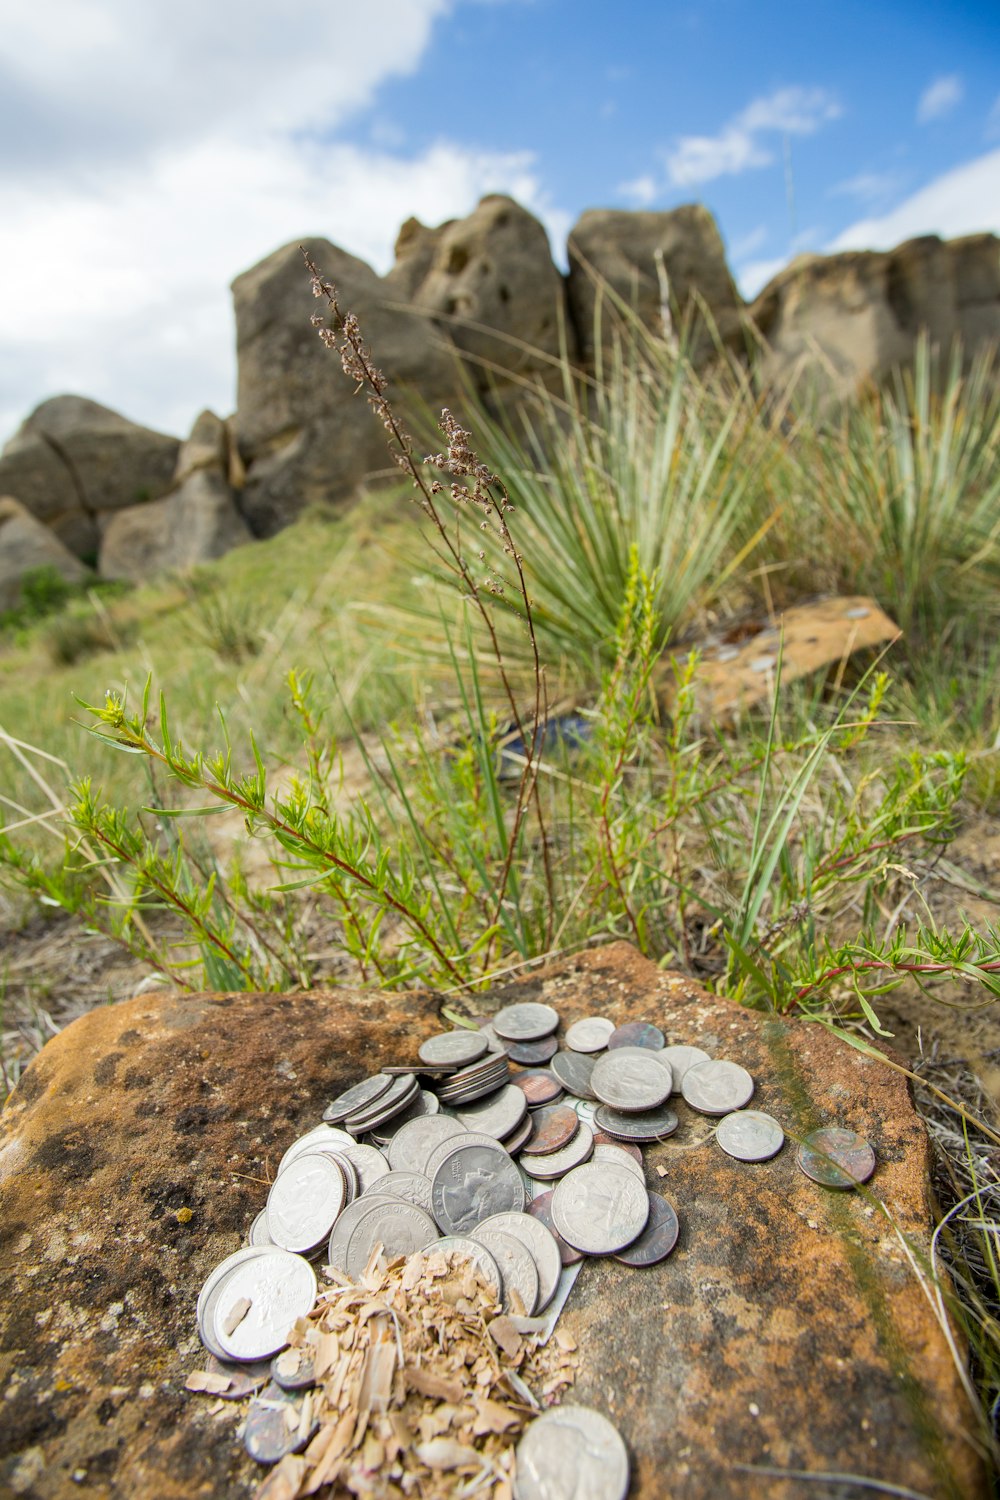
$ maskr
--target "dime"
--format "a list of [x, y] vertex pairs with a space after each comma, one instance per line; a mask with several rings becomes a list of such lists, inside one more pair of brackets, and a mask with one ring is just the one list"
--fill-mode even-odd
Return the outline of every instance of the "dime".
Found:
[[609, 1162], [619, 1165], [625, 1166], [645, 1182], [645, 1176], [642, 1162], [641, 1153], [637, 1152], [638, 1161], [631, 1155], [628, 1147], [621, 1143], [614, 1142], [606, 1143], [599, 1143], [595, 1142], [591, 1157], [594, 1162]]
[[[503, 1307], [505, 1312], [520, 1312], [530, 1317], [538, 1304], [539, 1280], [534, 1261], [529, 1251], [520, 1240], [489, 1223], [476, 1226], [468, 1236], [486, 1247], [493, 1257], [501, 1274]], [[519, 1308], [514, 1299], [514, 1293], [521, 1304]]]
[[499, 1301], [502, 1294], [502, 1281], [500, 1273], [493, 1256], [485, 1246], [470, 1238], [458, 1235], [447, 1235], [436, 1240], [425, 1247], [423, 1253], [428, 1256], [437, 1253], [444, 1253], [450, 1256], [456, 1254], [472, 1261], [493, 1296]]
[[570, 1142], [558, 1150], [545, 1155], [536, 1155], [526, 1159], [525, 1165], [536, 1178], [543, 1180], [550, 1180], [563, 1175], [587, 1161], [593, 1153], [593, 1133], [588, 1125], [580, 1121], [578, 1130]]
[[288, 1251], [307, 1253], [317, 1248], [328, 1235], [347, 1198], [347, 1188], [343, 1172], [332, 1158], [324, 1153], [314, 1152], [297, 1157], [276, 1178], [270, 1189], [267, 1202], [267, 1227], [273, 1243]]
[[712, 1060], [708, 1053], [698, 1047], [676, 1044], [665, 1047], [658, 1055], [670, 1065], [673, 1077], [673, 1085], [672, 1092], [679, 1093], [681, 1089], [681, 1082], [686, 1071], [695, 1064]]
[[556, 1100], [562, 1095], [563, 1089], [561, 1084], [549, 1070], [538, 1069], [521, 1072], [512, 1078], [511, 1083], [523, 1092], [530, 1108], [550, 1103]]
[[527, 1203], [525, 1213], [540, 1223], [550, 1232], [558, 1247], [562, 1266], [568, 1266], [583, 1260], [583, 1255], [563, 1239], [554, 1225], [551, 1214], [551, 1204], [554, 1192], [550, 1190], [533, 1197]]
[[251, 1403], [245, 1422], [243, 1438], [245, 1448], [250, 1457], [262, 1464], [274, 1464], [288, 1454], [298, 1451], [308, 1443], [318, 1428], [318, 1421], [307, 1422], [303, 1431], [301, 1421], [295, 1418], [301, 1415], [302, 1403], [273, 1381], [263, 1389], [260, 1396]]
[[269, 1367], [271, 1378], [285, 1390], [291, 1391], [307, 1389], [316, 1384], [315, 1373], [315, 1351], [311, 1346], [294, 1348], [289, 1347], [272, 1359]]
[[633, 1114], [619, 1112], [603, 1104], [595, 1112], [595, 1122], [599, 1129], [614, 1139], [645, 1142], [665, 1139], [678, 1129], [678, 1117], [674, 1111], [664, 1106], [656, 1110]]
[[266, 1207], [257, 1214], [250, 1227], [247, 1238], [249, 1246], [257, 1247], [270, 1245], [274, 1243], [267, 1228], [267, 1212]]
[[538, 1277], [539, 1289], [534, 1311], [539, 1314], [549, 1303], [557, 1288], [562, 1267], [562, 1261], [558, 1243], [553, 1233], [540, 1219], [527, 1213], [510, 1212], [495, 1215], [481, 1223], [472, 1234], [486, 1244], [481, 1232], [495, 1228], [518, 1240], [532, 1256]]
[[561, 1179], [554, 1191], [551, 1210], [554, 1225], [564, 1239], [585, 1254], [596, 1255], [611, 1254], [632, 1243], [644, 1229], [649, 1216], [649, 1206], [645, 1186], [624, 1166], [588, 1163], [574, 1169]]
[[503, 1039], [516, 1042], [526, 1042], [537, 1041], [548, 1036], [559, 1027], [559, 1015], [550, 1005], [534, 1002], [526, 1002], [503, 1007], [493, 1018], [493, 1026], [498, 1036]]
[[525, 1192], [517, 1166], [499, 1145], [488, 1146], [459, 1144], [438, 1167], [433, 1178], [432, 1201], [435, 1220], [446, 1234], [465, 1234], [483, 1220], [498, 1212], [524, 1210]]
[[681, 1091], [684, 1099], [693, 1108], [708, 1115], [723, 1115], [742, 1108], [752, 1096], [755, 1082], [749, 1072], [738, 1064], [722, 1060], [711, 1060], [691, 1066], [684, 1074]]
[[534, 1157], [540, 1155], [547, 1156], [569, 1144], [581, 1127], [581, 1123], [575, 1111], [567, 1105], [558, 1105], [533, 1112], [533, 1133], [522, 1148], [522, 1155]]
[[716, 1142], [729, 1155], [743, 1161], [760, 1161], [772, 1158], [781, 1149], [784, 1139], [784, 1133], [779, 1123], [770, 1115], [760, 1111], [748, 1110], [738, 1110], [723, 1117], [716, 1128]]
[[551, 1060], [550, 1070], [569, 1092], [580, 1098], [591, 1100], [597, 1098], [591, 1087], [591, 1079], [596, 1063], [596, 1058], [570, 1051], [557, 1051]]
[[565, 1039], [566, 1047], [578, 1053], [594, 1053], [604, 1049], [615, 1030], [614, 1022], [602, 1017], [589, 1017], [574, 1022], [567, 1030]]
[[380, 1195], [400, 1198], [415, 1205], [428, 1213], [432, 1213], [431, 1196], [431, 1182], [425, 1175], [409, 1170], [394, 1170], [376, 1181], [374, 1190]]
[[623, 1250], [616, 1253], [615, 1258], [625, 1264], [634, 1267], [644, 1267], [652, 1265], [666, 1258], [676, 1245], [679, 1234], [679, 1222], [675, 1211], [670, 1203], [659, 1194], [648, 1192], [649, 1216], [646, 1227], [638, 1237]]
[[449, 1064], [457, 1067], [471, 1063], [483, 1057], [488, 1051], [488, 1039], [480, 1032], [464, 1029], [433, 1035], [422, 1043], [417, 1052], [422, 1062], [433, 1064]]
[[392, 1084], [392, 1076], [381, 1072], [354, 1085], [335, 1098], [325, 1109], [322, 1118], [327, 1123], [336, 1124], [386, 1093]]
[[636, 1163], [641, 1167], [643, 1166], [643, 1155], [640, 1147], [623, 1140], [617, 1139], [599, 1130], [594, 1134], [595, 1152], [598, 1146], [605, 1145], [610, 1145], [625, 1153]]
[[457, 1111], [458, 1119], [469, 1131], [478, 1131], [499, 1140], [511, 1134], [521, 1124], [527, 1111], [527, 1101], [523, 1092], [511, 1084], [477, 1104]]
[[650, 1023], [640, 1022], [627, 1022], [616, 1028], [606, 1043], [609, 1050], [627, 1046], [658, 1050], [664, 1048], [665, 1038], [661, 1030]]
[[344, 1121], [344, 1127], [355, 1137], [389, 1120], [409, 1106], [420, 1091], [416, 1078], [411, 1075], [393, 1078], [389, 1089], [372, 1105], [349, 1115]]
[[856, 1132], [840, 1127], [826, 1127], [809, 1134], [799, 1147], [796, 1156], [796, 1163], [804, 1174], [821, 1185], [836, 1188], [852, 1188], [867, 1181], [873, 1174], [876, 1163], [875, 1154], [870, 1144]]
[[[226, 1278], [215, 1306], [212, 1333], [227, 1358], [250, 1361], [268, 1358], [278, 1352], [287, 1342], [288, 1335], [297, 1318], [306, 1316], [313, 1308], [318, 1284], [313, 1269], [304, 1258], [281, 1249], [268, 1249], [259, 1257], [234, 1268]], [[247, 1307], [235, 1322], [243, 1304]]]
[[381, 1244], [387, 1257], [410, 1254], [421, 1249], [438, 1237], [438, 1228], [430, 1214], [401, 1198], [387, 1202], [374, 1202], [367, 1213], [361, 1216], [349, 1239], [345, 1258], [347, 1274], [356, 1280], [361, 1277], [377, 1244]]
[[649, 1053], [637, 1048], [630, 1048], [608, 1052], [597, 1061], [591, 1079], [591, 1086], [598, 1099], [615, 1109], [631, 1113], [655, 1109], [669, 1097], [672, 1081], [669, 1068], [662, 1065]]
[[220, 1359], [210, 1353], [204, 1364], [204, 1368], [207, 1373], [228, 1379], [230, 1383], [227, 1389], [213, 1393], [223, 1400], [239, 1400], [253, 1394], [268, 1382], [270, 1371], [270, 1364], [266, 1361], [243, 1364]]
[[561, 1405], [550, 1409], [530, 1423], [517, 1446], [514, 1500], [625, 1500], [629, 1485], [629, 1462], [625, 1446], [615, 1427], [596, 1410], [576, 1405]]
[[353, 1138], [345, 1131], [326, 1124], [321, 1124], [293, 1142], [283, 1156], [278, 1167], [278, 1174], [296, 1157], [302, 1154], [318, 1150], [338, 1149], [342, 1146], [352, 1144]]
[[439, 1114], [419, 1118], [401, 1127], [392, 1138], [387, 1149], [388, 1161], [393, 1171], [402, 1170], [425, 1174], [429, 1155], [435, 1146], [465, 1133], [465, 1128], [458, 1120]]
[[554, 1054], [559, 1046], [554, 1034], [534, 1042], [505, 1042], [504, 1047], [507, 1056], [518, 1064], [531, 1066], [548, 1061]]

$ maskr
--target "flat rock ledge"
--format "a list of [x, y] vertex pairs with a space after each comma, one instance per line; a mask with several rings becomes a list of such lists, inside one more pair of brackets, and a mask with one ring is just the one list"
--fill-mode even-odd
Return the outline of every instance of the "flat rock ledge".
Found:
[[[797, 1171], [791, 1139], [774, 1161], [753, 1165], [730, 1160], [708, 1137], [712, 1122], [680, 1106], [681, 1126], [672, 1140], [647, 1150], [647, 1180], [673, 1201], [683, 1226], [678, 1247], [659, 1267], [634, 1271], [607, 1257], [585, 1265], [559, 1325], [578, 1340], [582, 1367], [572, 1399], [598, 1406], [618, 1424], [633, 1456], [632, 1496], [689, 1500], [827, 1500], [865, 1496], [873, 1479], [930, 1497], [975, 1497], [989, 1493], [975, 1427], [948, 1345], [903, 1247], [926, 1256], [933, 1219], [928, 1180], [929, 1146], [901, 1076], [808, 1023], [779, 1021], [712, 997], [681, 975], [661, 972], [625, 944], [613, 944], [471, 999], [481, 1014], [517, 999], [543, 998], [559, 1008], [564, 1024], [586, 1014], [655, 1021], [669, 1036], [744, 1063], [758, 1082], [753, 1105], [779, 1117], [791, 1138], [833, 1121], [861, 1131], [874, 1145], [879, 1165], [866, 1193], [825, 1191]], [[36, 1497], [243, 1497], [262, 1476], [236, 1437], [241, 1405], [186, 1395], [184, 1378], [203, 1361], [193, 1322], [197, 1292], [214, 1263], [239, 1246], [287, 1144], [312, 1125], [333, 1093], [383, 1064], [412, 1058], [421, 1039], [440, 1027], [441, 996], [343, 991], [276, 995], [146, 996], [84, 1015], [49, 1043], [24, 1075], [4, 1113], [0, 1138], [0, 1262], [4, 1279], [0, 1493]], [[811, 1472], [810, 1481], [775, 1476], [774, 1469]]]

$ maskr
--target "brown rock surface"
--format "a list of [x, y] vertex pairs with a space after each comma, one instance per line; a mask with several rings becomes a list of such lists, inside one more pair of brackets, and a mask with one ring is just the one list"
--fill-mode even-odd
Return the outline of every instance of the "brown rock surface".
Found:
[[[736, 1163], [706, 1140], [711, 1123], [682, 1107], [678, 1135], [647, 1152], [647, 1179], [673, 1201], [683, 1224], [678, 1248], [661, 1266], [641, 1272], [604, 1258], [585, 1265], [559, 1325], [580, 1343], [580, 1376], [571, 1398], [597, 1405], [618, 1422], [633, 1456], [633, 1496], [766, 1500], [800, 1497], [801, 1483], [746, 1472], [740, 1465], [832, 1471], [881, 1479], [931, 1497], [986, 1496], [986, 1482], [970, 1435], [975, 1428], [943, 1335], [903, 1254], [896, 1228], [924, 1252], [932, 1219], [927, 1183], [928, 1144], [901, 1077], [814, 1027], [746, 1012], [643, 960], [622, 943], [569, 961], [474, 1000], [479, 1009], [539, 997], [557, 1006], [565, 1023], [586, 1013], [654, 1020], [669, 1036], [742, 1061], [758, 1080], [754, 1104], [780, 1118], [791, 1136], [834, 1120], [863, 1132], [876, 1148], [878, 1167], [867, 1194], [825, 1192], [796, 1171], [790, 1144], [769, 1164]], [[383, 1063], [413, 1056], [421, 1039], [439, 1026], [436, 996], [341, 993], [148, 997], [93, 1011], [51, 1041], [21, 1079], [4, 1118], [0, 1155], [5, 1389], [0, 1488], [30, 1496], [242, 1497], [260, 1475], [236, 1439], [239, 1410], [185, 1395], [183, 1380], [202, 1360], [193, 1327], [196, 1295], [211, 1266], [241, 1243], [284, 1148], [315, 1121], [332, 1093]], [[809, 1494], [847, 1496], [860, 1487], [813, 1482]]]

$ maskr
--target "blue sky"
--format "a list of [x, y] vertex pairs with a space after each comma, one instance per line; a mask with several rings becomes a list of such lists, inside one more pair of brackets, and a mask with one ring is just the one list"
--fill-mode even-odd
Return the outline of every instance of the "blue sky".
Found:
[[603, 4], [575, 0], [325, 0], [49, 0], [45, 7], [0, 0], [0, 441], [41, 398], [69, 389], [91, 396], [151, 425], [182, 434], [203, 405], [227, 413], [234, 403], [234, 349], [228, 282], [269, 250], [309, 232], [323, 234], [385, 271], [398, 225], [412, 213], [430, 223], [467, 213], [484, 191], [509, 191], [543, 219], [559, 261], [573, 220], [587, 207], [665, 208], [701, 200], [716, 214], [738, 282], [748, 297], [797, 252], [889, 246], [916, 233], [1000, 232], [1000, 6], [964, 3], [802, 4], [739, 0]]

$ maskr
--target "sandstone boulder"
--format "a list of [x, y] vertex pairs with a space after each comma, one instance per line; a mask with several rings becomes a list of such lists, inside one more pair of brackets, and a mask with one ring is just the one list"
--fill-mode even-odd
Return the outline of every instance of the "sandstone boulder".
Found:
[[[589, 210], [583, 214], [571, 232], [568, 244], [569, 269], [568, 292], [570, 309], [583, 355], [592, 360], [595, 350], [595, 314], [599, 282], [603, 282], [636, 313], [643, 324], [658, 334], [664, 333], [662, 269], [674, 329], [678, 328], [695, 291], [705, 301], [724, 344], [735, 349], [742, 348], [741, 319], [742, 303], [727, 265], [722, 239], [713, 216], [703, 205], [693, 204], [662, 212], [645, 211]], [[695, 311], [691, 355], [699, 365], [711, 356], [715, 345], [702, 317]], [[607, 332], [611, 325], [605, 309], [602, 326]]]
[[38, 519], [46, 524], [71, 551], [84, 558], [95, 554], [104, 515], [161, 495], [170, 487], [179, 448], [178, 440], [134, 423], [100, 404], [79, 396], [67, 395], [47, 399], [28, 418], [0, 454], [0, 492], [13, 494]]
[[26, 576], [40, 569], [51, 569], [67, 583], [80, 583], [89, 575], [89, 570], [40, 522], [21, 504], [11, 497], [0, 497], [0, 611], [12, 610], [21, 602], [22, 584]]
[[[605, 1257], [585, 1264], [559, 1323], [580, 1349], [577, 1384], [568, 1397], [598, 1406], [618, 1425], [632, 1453], [633, 1497], [684, 1500], [800, 1500], [801, 1480], [774, 1476], [772, 1470], [812, 1471], [816, 1494], [853, 1494], [871, 1486], [947, 1500], [985, 1500], [988, 1488], [973, 1438], [975, 1424], [945, 1337], [907, 1255], [924, 1264], [933, 1217], [928, 1185], [928, 1142], [902, 1077], [813, 1026], [741, 1010], [618, 943], [474, 998], [481, 1010], [528, 998], [552, 1003], [566, 1022], [588, 1014], [653, 1021], [674, 1039], [741, 1061], [757, 1079], [756, 1106], [779, 1117], [791, 1139], [830, 1121], [860, 1130], [876, 1148], [878, 1167], [866, 1193], [825, 1191], [797, 1171], [791, 1143], [768, 1164], [734, 1162], [713, 1143], [710, 1121], [680, 1105], [677, 1135], [646, 1151], [647, 1181], [671, 1200], [681, 1220], [681, 1239], [670, 1258], [642, 1272]], [[22, 1076], [0, 1125], [0, 1220], [6, 1391], [0, 1441], [0, 1487], [41, 1500], [73, 1495], [181, 1497], [250, 1495], [260, 1475], [238, 1442], [239, 1405], [187, 1396], [184, 1378], [205, 1363], [194, 1328], [196, 1295], [210, 1269], [244, 1237], [286, 1146], [316, 1122], [329, 1097], [386, 1063], [412, 1059], [421, 1040], [442, 1026], [440, 996], [342, 991], [279, 995], [152, 995], [92, 1011], [52, 1040]], [[862, 1477], [827, 1483], [816, 1472]]]

